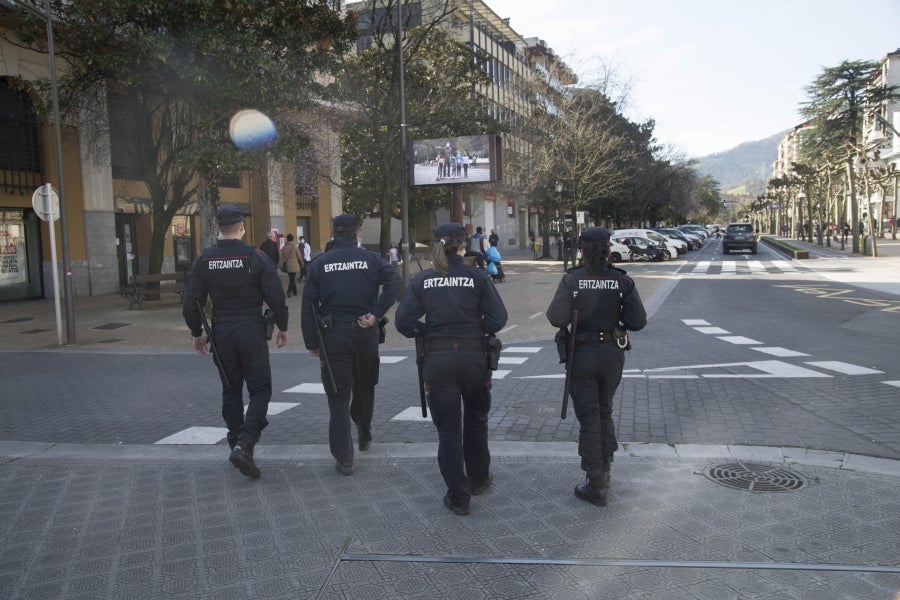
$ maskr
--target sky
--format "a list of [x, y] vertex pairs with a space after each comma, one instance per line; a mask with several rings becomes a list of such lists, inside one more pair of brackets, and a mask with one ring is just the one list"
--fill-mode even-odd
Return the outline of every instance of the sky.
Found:
[[539, 37], [586, 82], [596, 81], [602, 63], [613, 68], [616, 78], [629, 90], [623, 114], [635, 123], [654, 118], [656, 140], [689, 157], [700, 157], [734, 148], [741, 143], [765, 139], [803, 122], [798, 108], [808, 99], [805, 89], [828, 67], [836, 66], [847, 60], [883, 60], [888, 53], [900, 49], [900, 0], [484, 0], [500, 18], [510, 18], [510, 26], [523, 37]]

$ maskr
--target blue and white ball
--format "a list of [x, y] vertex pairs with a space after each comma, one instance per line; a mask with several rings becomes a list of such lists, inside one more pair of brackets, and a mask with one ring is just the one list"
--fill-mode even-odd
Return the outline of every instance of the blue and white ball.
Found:
[[229, 134], [236, 147], [241, 150], [251, 150], [261, 148], [272, 144], [277, 138], [277, 133], [274, 123], [263, 113], [254, 109], [246, 109], [238, 112], [231, 118], [229, 126]]

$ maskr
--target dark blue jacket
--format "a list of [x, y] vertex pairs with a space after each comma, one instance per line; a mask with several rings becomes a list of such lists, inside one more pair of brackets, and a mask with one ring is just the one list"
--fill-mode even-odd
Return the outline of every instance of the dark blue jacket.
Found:
[[205, 249], [195, 262], [185, 289], [183, 305], [183, 316], [194, 337], [200, 336], [202, 332], [201, 317], [195, 301], [199, 301], [202, 306], [206, 304], [207, 296], [211, 299], [213, 307], [213, 320], [248, 321], [261, 319], [263, 301], [273, 311], [276, 324], [281, 331], [288, 331], [288, 309], [283, 288], [276, 267], [262, 251], [237, 239], [218, 240], [216, 245]]
[[308, 263], [306, 283], [303, 290], [301, 312], [301, 327], [306, 349], [317, 349], [319, 345], [313, 313], [313, 306], [317, 309], [320, 316], [331, 316], [334, 322], [355, 322], [358, 317], [370, 313], [381, 319], [402, 293], [403, 281], [397, 269], [377, 254], [357, 246], [355, 238], [335, 238], [331, 249], [323, 253]]
[[647, 319], [645, 309], [633, 280], [623, 270], [613, 267], [604, 268], [596, 275], [589, 275], [584, 267], [579, 267], [564, 275], [560, 282], [546, 315], [550, 323], [556, 327], [564, 327], [570, 324], [572, 307], [578, 309], [578, 322], [577, 331], [581, 333], [595, 331], [610, 331], [621, 324], [628, 330], [636, 331], [641, 329], [646, 325]]
[[508, 318], [506, 309], [494, 285], [485, 271], [464, 264], [461, 256], [452, 255], [448, 257], [449, 268], [447, 276], [441, 275], [432, 268], [421, 272], [414, 276], [399, 305], [395, 317], [397, 330], [406, 337], [414, 337], [419, 318], [425, 315], [425, 339], [444, 338], [480, 338], [485, 334], [496, 333], [505, 326]]

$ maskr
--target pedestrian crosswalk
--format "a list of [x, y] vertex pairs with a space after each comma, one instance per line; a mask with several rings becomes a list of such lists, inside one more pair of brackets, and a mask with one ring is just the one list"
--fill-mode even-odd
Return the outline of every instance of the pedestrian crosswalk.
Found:
[[798, 266], [787, 260], [745, 260], [704, 260], [695, 262], [692, 268], [687, 271], [692, 274], [703, 275], [754, 275], [795, 273], [808, 271], [805, 267]]

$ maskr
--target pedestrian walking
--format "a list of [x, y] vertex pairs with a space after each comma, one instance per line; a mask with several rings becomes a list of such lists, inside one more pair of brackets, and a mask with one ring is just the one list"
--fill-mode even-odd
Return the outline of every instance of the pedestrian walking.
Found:
[[304, 263], [300, 270], [300, 274], [297, 281], [303, 281], [306, 275], [307, 265], [311, 259], [311, 245], [306, 241], [304, 236], [300, 236], [298, 240], [298, 248], [300, 249]]
[[494, 334], [505, 326], [508, 316], [505, 306], [484, 270], [463, 263], [467, 232], [460, 223], [446, 223], [434, 230], [433, 267], [416, 274], [411, 281], [396, 311], [396, 328], [405, 337], [423, 335], [425, 355], [422, 370], [428, 407], [439, 438], [438, 457], [439, 469], [448, 489], [443, 501], [445, 506], [458, 515], [470, 514], [470, 496], [483, 493], [491, 484], [487, 423], [491, 402], [491, 371], [497, 364], [489, 365], [486, 353], [490, 348], [499, 355], [499, 345], [489, 343]]
[[569, 364], [573, 407], [580, 424], [578, 447], [582, 469], [586, 474], [586, 482], [575, 487], [574, 496], [599, 506], [606, 505], [613, 456], [618, 447], [612, 415], [613, 396], [620, 382], [624, 365], [624, 352], [629, 346], [626, 330], [637, 331], [646, 326], [646, 312], [633, 280], [622, 270], [609, 265], [610, 230], [598, 227], [584, 229], [577, 242], [584, 258], [581, 265], [563, 276], [546, 314], [549, 321], [555, 327], [564, 328], [572, 325], [573, 310], [578, 310], [575, 326], [575, 350]]
[[571, 227], [568, 227], [563, 236], [563, 253], [564, 271], [567, 271], [569, 262], [571, 262], [573, 269], [576, 265], [575, 261], [576, 259], [576, 240]]
[[380, 256], [358, 246], [359, 220], [352, 215], [343, 214], [333, 218], [333, 247], [310, 262], [301, 302], [302, 311], [301, 326], [305, 346], [312, 355], [320, 358], [322, 379], [328, 399], [330, 415], [329, 432], [330, 451], [336, 460], [336, 469], [343, 475], [352, 475], [354, 460], [351, 421], [357, 425], [359, 450], [367, 451], [371, 445], [375, 386], [378, 382], [380, 329], [383, 317], [397, 300], [402, 290], [403, 281], [398, 271]]
[[289, 233], [286, 237], [286, 242], [280, 253], [279, 268], [283, 271], [287, 273], [289, 278], [287, 292], [287, 297], [295, 296], [298, 294], [296, 284], [296, 279], [305, 264], [300, 250], [294, 241], [294, 235]]
[[278, 264], [279, 259], [278, 235], [277, 231], [272, 231], [266, 239], [261, 243], [260, 248], [264, 254], [270, 258], [274, 264]]
[[[215, 246], [205, 249], [194, 263], [183, 295], [183, 317], [191, 332], [194, 351], [207, 354], [207, 341], [202, 337], [204, 316], [201, 311], [209, 299], [212, 304], [212, 329], [207, 332], [222, 382], [222, 413], [228, 430], [227, 441], [231, 450], [229, 460], [245, 477], [260, 477], [260, 471], [253, 460], [254, 448], [268, 423], [266, 419], [272, 388], [271, 372], [265, 322], [262, 311], [263, 302], [272, 310], [278, 331], [275, 342], [280, 349], [288, 343], [288, 310], [283, 289], [275, 266], [260, 250], [241, 241], [245, 233], [244, 216], [236, 206], [223, 206], [215, 213], [220, 236]], [[249, 403], [245, 414], [242, 393], [246, 381]]]

